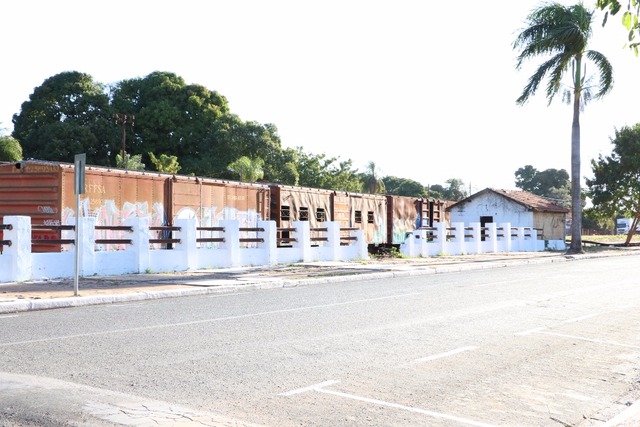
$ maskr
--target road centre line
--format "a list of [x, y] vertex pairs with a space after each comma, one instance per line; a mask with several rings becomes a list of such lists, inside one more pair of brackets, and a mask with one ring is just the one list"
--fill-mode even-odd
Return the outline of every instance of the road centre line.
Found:
[[415, 296], [424, 294], [421, 292], [408, 293], [392, 295], [327, 304], [294, 308], [261, 312], [239, 315], [215, 318], [173, 323], [146, 326], [102, 331], [55, 337], [51, 337], [38, 339], [4, 343], [0, 343], [0, 347], [46, 342], [69, 339], [120, 333], [125, 333], [166, 328], [194, 325], [224, 321], [235, 320], [278, 314], [291, 313], [310, 310], [335, 307], [397, 298]]
[[0, 319], [6, 319], [11, 318], [18, 317], [18, 315], [2, 315], [4, 316], [0, 316]]
[[468, 346], [462, 347], [457, 349], [442, 353], [413, 360], [412, 364], [417, 364], [425, 362], [431, 361], [450, 356], [460, 353], [477, 349], [477, 346]]
[[310, 391], [314, 391], [348, 399], [355, 400], [375, 405], [388, 407], [392, 408], [442, 419], [450, 420], [464, 424], [480, 427], [493, 427], [493, 425], [452, 415], [437, 412], [423, 409], [380, 400], [337, 391], [329, 390], [323, 387], [339, 383], [339, 381], [331, 380], [311, 386], [293, 390], [279, 395], [286, 396], [290, 396], [301, 393]]

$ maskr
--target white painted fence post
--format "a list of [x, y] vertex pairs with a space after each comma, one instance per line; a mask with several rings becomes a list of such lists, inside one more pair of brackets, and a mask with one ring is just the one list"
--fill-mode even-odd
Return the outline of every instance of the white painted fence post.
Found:
[[135, 259], [136, 272], [141, 273], [145, 273], [150, 267], [150, 254], [151, 250], [149, 244], [150, 236], [150, 232], [149, 228], [150, 224], [149, 218], [141, 217], [130, 217], [125, 220], [125, 225], [132, 227], [131, 240], [133, 243], [124, 250], [128, 251]]
[[482, 238], [481, 223], [475, 222], [477, 223], [471, 223], [470, 226], [472, 229], [471, 233], [473, 237], [472, 238], [472, 252], [478, 254], [482, 252]]
[[300, 259], [302, 262], [306, 262], [310, 261], [311, 253], [311, 242], [310, 225], [308, 221], [293, 221], [292, 224], [296, 231], [295, 237], [297, 241], [292, 244], [293, 247], [298, 249], [300, 253]]
[[503, 223], [499, 226], [503, 228], [502, 233], [504, 237], [503, 242], [503, 244], [501, 249], [502, 251], [511, 252], [512, 250], [512, 242], [513, 242], [511, 234], [512, 234], [511, 227], [511, 223], [509, 222], [507, 223]]
[[443, 255], [447, 254], [446, 243], [447, 245], [447, 236], [448, 232], [446, 223], [436, 223], [435, 226], [436, 230], [435, 231], [435, 237], [437, 244], [438, 255]]
[[485, 235], [485, 244], [487, 244], [489, 253], [494, 253], [498, 251], [497, 225], [496, 223], [487, 223], [486, 226], [487, 229]]
[[240, 266], [241, 262], [240, 255], [240, 245], [239, 238], [240, 240], [239, 221], [237, 220], [219, 220], [220, 227], [224, 227], [225, 231], [225, 242], [220, 246], [227, 250], [229, 266], [234, 267]]
[[357, 258], [360, 259], [365, 259], [363, 260], [369, 259], [368, 245], [365, 237], [364, 230], [359, 229], [349, 233], [356, 236], [356, 243], [358, 246], [358, 254]]
[[528, 243], [525, 236], [525, 228], [523, 227], [518, 227], [516, 232], [517, 236], [517, 243], [516, 247], [517, 251], [523, 252], [527, 250], [527, 243]]
[[9, 281], [14, 281], [18, 282], [32, 279], [32, 247], [31, 240], [32, 236], [31, 229], [31, 218], [26, 216], [5, 216], [3, 220], [3, 224], [11, 224], [12, 230], [3, 230], [3, 240], [11, 240], [11, 246], [4, 246], [2, 258], [6, 259], [2, 265], [7, 267], [4, 271], [0, 271], [0, 282]]
[[175, 227], [180, 227], [180, 231], [175, 232], [176, 234], [176, 238], [180, 239], [180, 243], [177, 244], [173, 250], [179, 252], [181, 259], [182, 257], [181, 267], [187, 270], [192, 270], [197, 269], [198, 263], [197, 240], [197, 225], [196, 218], [185, 218], [181, 219], [176, 219], [174, 223]]
[[336, 261], [340, 259], [340, 223], [335, 221], [322, 222], [321, 227], [326, 227], [327, 229], [326, 235], [327, 239], [326, 246], [328, 251], [328, 255], [329, 261]]
[[465, 254], [465, 226], [463, 222], [459, 222], [452, 224], [454, 240], [454, 248], [455, 254]]
[[80, 250], [79, 255], [79, 275], [84, 277], [92, 275], [96, 273], [95, 248], [95, 217], [80, 217], [79, 224], [76, 224], [76, 234], [80, 228], [80, 240], [79, 244], [80, 248], [74, 248], [74, 250]]
[[267, 265], [273, 265], [277, 264], [277, 227], [275, 221], [258, 221], [257, 226], [264, 229], [264, 231], [261, 236], [264, 240], [264, 242], [258, 244], [258, 248], [259, 248], [265, 251], [265, 260]]

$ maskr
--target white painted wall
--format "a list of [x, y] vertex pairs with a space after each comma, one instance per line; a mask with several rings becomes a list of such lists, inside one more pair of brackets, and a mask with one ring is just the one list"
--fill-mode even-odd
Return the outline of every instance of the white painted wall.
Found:
[[457, 205], [450, 210], [450, 223], [462, 222], [468, 224], [479, 222], [481, 217], [486, 216], [492, 216], [494, 224], [509, 223], [514, 227], [533, 227], [533, 213], [529, 211], [523, 206], [495, 193], [489, 192], [479, 195], [470, 201]]

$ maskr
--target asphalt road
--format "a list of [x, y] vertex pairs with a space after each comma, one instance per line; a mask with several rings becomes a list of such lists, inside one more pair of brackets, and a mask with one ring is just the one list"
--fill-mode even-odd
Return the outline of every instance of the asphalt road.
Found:
[[0, 315], [0, 425], [205, 425], [346, 426], [601, 426], [640, 399], [640, 311], [640, 285], [635, 272], [640, 266], [640, 257], [627, 256], [393, 279], [357, 281], [235, 293]]

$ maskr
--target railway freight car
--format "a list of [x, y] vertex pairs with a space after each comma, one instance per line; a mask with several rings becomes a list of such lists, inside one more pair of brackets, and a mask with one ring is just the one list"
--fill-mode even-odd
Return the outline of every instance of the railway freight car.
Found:
[[[275, 221], [276, 225], [280, 230], [278, 233], [278, 240], [281, 245], [285, 246], [291, 243], [293, 238], [290, 229], [293, 229], [293, 221], [309, 221], [309, 225], [312, 230], [320, 227], [322, 222], [333, 220], [332, 197], [334, 192], [331, 190], [276, 184], [270, 184], [270, 191], [271, 202], [270, 209], [271, 220]], [[320, 233], [316, 231], [312, 231], [311, 238], [320, 237]]]
[[387, 217], [388, 222], [387, 226], [388, 232], [387, 242], [391, 245], [398, 245], [404, 242], [407, 234], [412, 232], [416, 229], [422, 227], [433, 227], [434, 223], [439, 222], [446, 221], [446, 210], [447, 202], [438, 199], [410, 197], [406, 196], [387, 195], [387, 206], [388, 210]]
[[371, 247], [388, 244], [387, 219], [387, 199], [385, 195], [348, 192], [333, 192], [333, 220], [340, 223], [341, 228], [358, 228], [363, 230], [367, 243]]
[[[200, 224], [209, 225], [221, 219], [239, 219], [244, 226], [255, 226], [257, 220], [269, 218], [269, 189], [266, 185], [184, 177], [148, 171], [129, 171], [88, 165], [85, 169], [85, 193], [80, 196], [80, 207], [83, 216], [92, 216], [96, 218], [96, 225], [116, 226], [122, 225], [128, 217], [147, 217], [152, 226], [172, 225], [174, 218], [196, 217]], [[56, 162], [24, 161], [25, 162], [0, 164], [0, 219], [6, 215], [23, 215], [31, 217], [33, 225], [54, 226], [73, 224], [75, 220], [74, 165]], [[60, 229], [34, 229], [33, 238], [38, 241], [60, 239]], [[43, 244], [34, 244], [33, 251], [60, 251], [60, 245]]]

